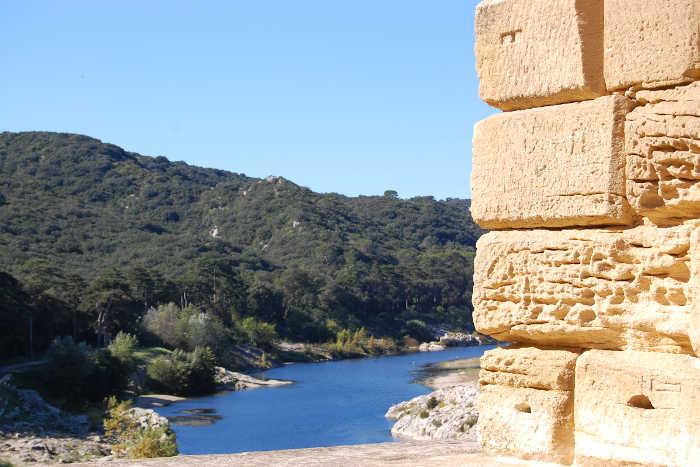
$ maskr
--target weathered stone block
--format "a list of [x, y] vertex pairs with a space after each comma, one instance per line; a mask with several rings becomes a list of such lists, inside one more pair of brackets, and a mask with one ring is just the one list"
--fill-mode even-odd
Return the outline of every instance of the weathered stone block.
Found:
[[691, 274], [691, 258], [698, 257], [697, 245], [691, 242], [691, 234], [700, 226], [700, 221], [689, 221], [678, 226], [664, 228], [648, 225], [628, 229], [542, 230], [490, 232], [478, 240], [474, 271], [473, 316], [477, 330], [501, 340], [545, 345], [584, 348], [650, 350], [673, 353], [693, 353], [689, 337], [689, 322], [693, 298], [692, 287], [700, 278]]
[[554, 106], [495, 115], [478, 123], [475, 128], [473, 146], [472, 181], [473, 200], [471, 210], [474, 220], [483, 227], [489, 229], [629, 224], [632, 219], [632, 212], [625, 198], [624, 120], [631, 101], [621, 96], [607, 96], [592, 101]]
[[691, 288], [690, 292], [692, 296], [697, 298], [691, 303], [689, 320], [688, 331], [691, 344], [696, 356], [700, 357], [700, 280], [695, 279], [700, 278], [700, 228], [695, 228], [691, 235], [690, 244], [689, 263], [691, 278], [695, 278], [691, 281]]
[[627, 197], [632, 207], [640, 214], [647, 217], [657, 224], [672, 224], [681, 222], [686, 219], [700, 217], [700, 81], [690, 85], [662, 91], [639, 91], [636, 97], [641, 105], [626, 116], [625, 149], [627, 160]]
[[576, 461], [578, 466], [610, 466], [649, 465], [682, 466], [697, 465], [700, 452], [700, 360], [690, 356], [629, 351], [623, 352], [593, 350], [585, 353], [577, 361], [575, 400], [575, 427]]
[[700, 78], [700, 0], [605, 0], [605, 81], [609, 90], [627, 89], [633, 86], [646, 87], [656, 87], [687, 82]]
[[603, 0], [483, 0], [476, 8], [475, 33], [476, 66], [480, 79], [480, 96], [486, 103], [504, 110], [515, 110], [592, 99], [605, 94], [605, 85], [603, 79]]
[[574, 384], [575, 362], [580, 352], [576, 350], [549, 349], [545, 350], [534, 347], [510, 347], [508, 348], [496, 348], [485, 353], [480, 359], [481, 369], [479, 376], [480, 384], [495, 384], [514, 387], [522, 387], [546, 390], [573, 390]]
[[495, 349], [486, 353], [481, 359], [482, 371], [480, 375], [479, 418], [477, 427], [484, 450], [489, 453], [511, 455], [527, 459], [565, 463], [570, 463], [573, 458], [573, 380], [578, 353], [558, 350], [545, 350], [531, 347], [523, 348]]

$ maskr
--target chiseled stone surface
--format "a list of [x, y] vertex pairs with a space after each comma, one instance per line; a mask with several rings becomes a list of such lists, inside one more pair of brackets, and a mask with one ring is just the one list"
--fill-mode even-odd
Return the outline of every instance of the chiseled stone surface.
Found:
[[585, 352], [578, 360], [576, 369], [575, 422], [576, 461], [578, 466], [614, 466], [645, 465], [684, 466], [697, 465], [700, 454], [700, 360], [691, 356], [629, 351], [594, 351]]
[[474, 220], [481, 226], [489, 229], [607, 225], [629, 224], [632, 220], [632, 211], [625, 197], [624, 124], [630, 101], [623, 96], [607, 96], [591, 101], [553, 106], [494, 115], [478, 123], [474, 132], [472, 170], [473, 200], [471, 210]]
[[605, 94], [605, 85], [603, 79], [603, 0], [484, 0], [477, 6], [475, 19], [476, 53], [476, 65], [480, 80], [480, 96], [486, 103], [504, 110], [513, 110], [592, 99]]
[[628, 200], [637, 212], [658, 224], [672, 224], [681, 222], [686, 219], [700, 217], [700, 81], [689, 85], [661, 91], [641, 91], [635, 96], [640, 105], [626, 116], [625, 144]]
[[179, 456], [168, 458], [132, 460], [115, 460], [97, 464], [93, 463], [71, 464], [77, 467], [91, 465], [103, 465], [107, 467], [129, 467], [234, 466], [240, 467], [301, 466], [329, 467], [348, 466], [368, 467], [397, 466], [414, 467], [419, 466], [434, 467], [464, 466], [477, 465], [483, 467], [504, 467], [530, 465], [541, 465], [512, 459], [488, 457], [480, 453], [476, 443], [430, 441], [432, 442], [405, 442], [292, 450], [257, 452], [223, 455]]
[[656, 87], [682, 83], [700, 78], [700, 0], [605, 0], [605, 80], [609, 90], [627, 89], [633, 86], [642, 87]]
[[550, 349], [544, 350], [534, 347], [523, 347], [514, 346], [506, 348], [496, 348], [485, 353], [481, 358], [481, 370], [479, 376], [480, 384], [496, 384], [505, 386], [520, 387], [548, 390], [573, 390], [574, 384], [575, 363], [580, 351], [576, 350]]
[[691, 258], [698, 257], [697, 245], [691, 241], [692, 234], [700, 226], [700, 221], [689, 221], [682, 225], [664, 228], [651, 225], [644, 225], [628, 229], [539, 230], [490, 232], [478, 240], [474, 271], [473, 316], [477, 330], [500, 340], [533, 343], [537, 345], [608, 349], [650, 350], [673, 353], [693, 353], [688, 333], [693, 296], [692, 288], [699, 278], [691, 276]]
[[477, 427], [485, 453], [510, 455], [525, 459], [569, 464], [574, 456], [573, 415], [573, 381], [577, 352], [529, 348], [495, 349], [486, 353], [481, 360], [483, 369], [480, 375], [479, 418]]

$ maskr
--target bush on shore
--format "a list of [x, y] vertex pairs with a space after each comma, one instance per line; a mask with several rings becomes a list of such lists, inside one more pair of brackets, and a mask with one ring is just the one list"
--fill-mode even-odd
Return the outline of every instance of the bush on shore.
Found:
[[132, 370], [136, 367], [136, 359], [135, 354], [138, 347], [138, 340], [134, 335], [126, 333], [120, 331], [115, 337], [108, 347], [109, 353], [115, 358], [120, 361], [125, 368]]
[[112, 450], [116, 457], [139, 458], [172, 457], [178, 454], [175, 435], [172, 431], [165, 427], [155, 428], [142, 426], [130, 415], [131, 401], [119, 402], [112, 396], [108, 402], [108, 415], [104, 421], [105, 436], [113, 442]]
[[83, 406], [87, 403], [99, 403], [106, 397], [112, 395], [119, 395], [126, 389], [128, 382], [129, 370], [120, 359], [112, 355], [108, 349], [93, 349], [84, 343], [77, 343], [70, 337], [59, 337], [53, 341], [47, 353], [47, 364], [45, 376], [47, 392], [54, 397], [62, 398], [66, 406], [75, 408]]
[[206, 347], [197, 347], [191, 352], [176, 349], [171, 355], [158, 357], [151, 362], [147, 368], [148, 383], [155, 391], [184, 396], [188, 396], [205, 394], [214, 390], [215, 386], [214, 378], [216, 361], [212, 351]]

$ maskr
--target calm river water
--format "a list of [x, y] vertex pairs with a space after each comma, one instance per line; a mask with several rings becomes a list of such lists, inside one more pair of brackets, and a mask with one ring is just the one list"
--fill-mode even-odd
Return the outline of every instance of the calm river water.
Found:
[[195, 413], [222, 418], [212, 424], [201, 426], [174, 425], [180, 451], [184, 454], [212, 454], [385, 442], [392, 440], [390, 430], [392, 423], [384, 418], [385, 411], [393, 404], [430, 392], [430, 389], [414, 382], [415, 375], [425, 364], [479, 356], [490, 347], [466, 347], [449, 349], [442, 352], [428, 352], [375, 358], [289, 365], [262, 373], [263, 377], [296, 381], [293, 385], [230, 393], [185, 401], [157, 410], [163, 416], [174, 417]]

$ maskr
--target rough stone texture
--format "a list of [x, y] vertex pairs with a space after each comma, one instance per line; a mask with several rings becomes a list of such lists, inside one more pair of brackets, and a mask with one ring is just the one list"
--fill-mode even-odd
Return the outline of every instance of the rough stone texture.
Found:
[[541, 345], [588, 348], [652, 350], [673, 353], [692, 353], [688, 332], [693, 286], [698, 280], [691, 278], [691, 258], [698, 256], [696, 245], [691, 243], [691, 233], [700, 226], [700, 221], [689, 221], [682, 225], [664, 228], [648, 225], [627, 229], [616, 228], [554, 231], [546, 230], [492, 232], [482, 236], [478, 242], [474, 269], [473, 318], [478, 331], [504, 341], [516, 341]]
[[[480, 375], [479, 413], [478, 428], [485, 453], [513, 455], [521, 458], [551, 462], [570, 463], [573, 459], [573, 378], [577, 353], [559, 350], [548, 350], [533, 348], [512, 348], [491, 350], [482, 357], [482, 371]], [[494, 375], [501, 374], [505, 377], [500, 378]]]
[[633, 86], [648, 87], [656, 87], [682, 83], [700, 78], [700, 0], [605, 0], [605, 80], [609, 90], [625, 89]]
[[496, 384], [505, 386], [520, 387], [548, 390], [573, 390], [575, 363], [580, 351], [576, 350], [558, 350], [552, 349], [544, 351], [534, 347], [511, 347], [509, 348], [496, 348], [485, 353], [481, 359], [481, 369], [479, 379], [481, 384]]
[[[699, 300], [695, 300], [691, 306], [688, 329], [689, 336], [691, 344], [696, 356], [700, 357], [700, 305]], [[696, 278], [700, 277], [700, 229], [695, 229], [691, 235], [690, 260], [690, 265], [691, 277]], [[700, 297], [700, 280], [693, 280], [691, 283], [691, 292], [694, 297]]]
[[700, 453], [700, 362], [695, 357], [642, 352], [588, 351], [579, 358], [576, 369], [575, 422], [576, 462], [579, 466], [598, 465], [612, 466], [645, 465], [684, 466], [697, 465]]
[[592, 99], [605, 94], [603, 74], [603, 0], [484, 0], [477, 6], [475, 24], [476, 42], [475, 46], [477, 70], [480, 78], [480, 96], [486, 103], [504, 110], [513, 110]]
[[626, 118], [625, 144], [627, 181], [627, 196], [630, 203], [640, 214], [649, 218], [657, 224], [674, 224], [690, 218], [700, 218], [700, 81], [690, 85], [667, 90], [638, 92], [636, 98], [641, 105], [628, 114]]
[[625, 198], [624, 164], [624, 120], [631, 101], [621, 96], [609, 96], [590, 101], [494, 115], [478, 123], [474, 130], [472, 181], [473, 199], [471, 210], [474, 220], [481, 226], [489, 229], [629, 224], [632, 220], [632, 212]]
[[396, 421], [391, 431], [393, 437], [402, 439], [421, 440], [476, 440], [475, 426], [478, 418], [477, 401], [478, 388], [476, 382], [469, 384], [440, 389], [428, 394], [416, 397], [408, 401], [402, 402], [389, 408], [384, 417]]

